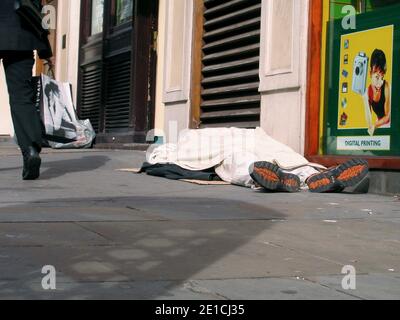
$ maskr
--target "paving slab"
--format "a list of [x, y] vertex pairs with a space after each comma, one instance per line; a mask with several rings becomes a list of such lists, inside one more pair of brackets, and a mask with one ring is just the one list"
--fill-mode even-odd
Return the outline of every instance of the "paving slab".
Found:
[[[301, 278], [263, 278], [261, 279], [249, 279], [217, 280], [208, 280], [192, 281], [191, 283], [194, 288], [201, 292], [211, 292], [220, 296], [228, 298], [231, 300], [244, 300], [248, 299], [255, 300], [360, 300], [357, 296], [349, 293], [315, 283], [309, 281]], [[339, 282], [342, 280], [338, 277]]]
[[73, 223], [53, 223], [49, 222], [40, 224], [36, 223], [0, 223], [0, 253], [3, 248], [21, 247], [70, 246], [76, 246], [84, 243], [89, 246], [96, 245], [104, 245], [109, 243], [105, 238], [93, 232], [89, 231], [77, 224]]
[[[356, 275], [356, 290], [347, 290], [347, 294], [351, 294], [365, 300], [400, 300], [400, 274], [398, 271], [387, 274], [380, 274]], [[339, 292], [345, 292], [341, 286], [342, 277], [337, 276], [330, 276], [326, 277], [318, 277], [311, 279], [325, 286], [336, 290]]]
[[[43, 154], [42, 177], [36, 181], [20, 181], [22, 161], [17, 149], [11, 147], [3, 148], [0, 143], [0, 298], [69, 299], [89, 298], [110, 299], [314, 299], [359, 299], [400, 298], [398, 287], [400, 264], [400, 234], [398, 230], [400, 219], [400, 202], [398, 197], [367, 194], [313, 194], [306, 192], [294, 194], [260, 192], [235, 186], [201, 186], [149, 176], [115, 171], [119, 169], [139, 167], [145, 159], [145, 152], [111, 150], [59, 151], [46, 150]], [[41, 270], [44, 265], [54, 265], [57, 271], [58, 289], [50, 294], [41, 288]], [[357, 292], [344, 291], [341, 287], [342, 266], [351, 264], [357, 269]]]

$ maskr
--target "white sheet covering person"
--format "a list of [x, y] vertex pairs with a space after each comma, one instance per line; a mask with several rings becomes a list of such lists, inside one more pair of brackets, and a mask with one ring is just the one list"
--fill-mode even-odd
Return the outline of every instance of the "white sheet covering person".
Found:
[[255, 161], [265, 161], [273, 163], [286, 171], [294, 173], [299, 176], [303, 187], [305, 187], [305, 180], [311, 175], [319, 172], [316, 168], [326, 169], [318, 164], [313, 164], [289, 147], [277, 141], [265, 133], [262, 128], [250, 129], [228, 128], [212, 128], [208, 129], [188, 130], [180, 132], [177, 144], [167, 144], [148, 150], [147, 161], [151, 164], [161, 164], [172, 163], [189, 170], [203, 170], [215, 167], [216, 172], [222, 180], [237, 185], [249, 187], [255, 186], [254, 180], [250, 177], [249, 168]]

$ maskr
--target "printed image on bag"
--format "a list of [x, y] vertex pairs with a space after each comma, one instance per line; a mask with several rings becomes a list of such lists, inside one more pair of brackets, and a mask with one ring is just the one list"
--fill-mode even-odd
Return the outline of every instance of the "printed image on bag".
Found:
[[75, 148], [90, 148], [95, 137], [95, 133], [89, 119], [82, 121], [78, 119], [76, 113], [72, 100], [70, 84], [56, 81], [45, 75], [41, 75], [41, 115], [45, 130], [46, 138], [52, 148], [58, 149]]

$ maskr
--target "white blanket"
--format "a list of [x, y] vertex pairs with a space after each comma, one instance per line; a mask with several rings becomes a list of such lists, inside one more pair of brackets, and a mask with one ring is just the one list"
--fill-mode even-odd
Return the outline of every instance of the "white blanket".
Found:
[[147, 157], [147, 161], [152, 164], [163, 163], [172, 163], [189, 170], [203, 170], [215, 167], [216, 173], [225, 181], [230, 183], [248, 186], [254, 185], [249, 173], [249, 166], [256, 161], [266, 161], [274, 163], [283, 169], [291, 170], [312, 165], [304, 157], [285, 145], [268, 136], [261, 128], [251, 129], [225, 128], [190, 130], [181, 131], [177, 144], [165, 144], [148, 151]]

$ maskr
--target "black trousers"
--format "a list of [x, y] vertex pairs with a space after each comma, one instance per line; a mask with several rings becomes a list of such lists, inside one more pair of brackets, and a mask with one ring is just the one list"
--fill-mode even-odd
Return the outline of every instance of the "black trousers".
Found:
[[12, 117], [15, 133], [17, 137], [19, 146], [23, 150], [33, 145], [40, 152], [41, 148], [42, 136], [40, 120], [39, 116], [34, 104], [34, 90], [32, 84], [32, 69], [34, 64], [33, 51], [0, 51], [0, 59], [2, 60], [5, 71]]

